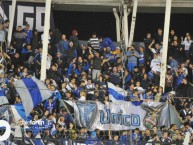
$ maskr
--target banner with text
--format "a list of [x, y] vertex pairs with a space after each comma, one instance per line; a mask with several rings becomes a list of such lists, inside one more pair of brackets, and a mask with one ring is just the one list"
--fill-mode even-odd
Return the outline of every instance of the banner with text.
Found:
[[[15, 28], [15, 27], [20, 26], [24, 27], [26, 23], [26, 22], [30, 24], [32, 30], [36, 29], [41, 32], [43, 32], [44, 25], [45, 9], [45, 4], [43, 3], [34, 3], [30, 2], [30, 3], [21, 2], [17, 2], [16, 5], [15, 17], [14, 22], [14, 30]], [[9, 19], [11, 14], [12, 9], [11, 2], [9, 2], [3, 1], [1, 5], [0, 6], [0, 17], [4, 20]], [[54, 22], [53, 15], [51, 12], [50, 23], [50, 28], [54, 28]]]
[[75, 115], [75, 120], [77, 125], [81, 127], [86, 127], [90, 130], [98, 129], [103, 130], [125, 130], [138, 128], [142, 130], [145, 130], [146, 128], [151, 129], [155, 126], [159, 127], [162, 125], [169, 126], [174, 123], [179, 127], [183, 124], [182, 123], [179, 118], [178, 114], [175, 109], [171, 104], [165, 103], [152, 102], [150, 103], [143, 103], [139, 106], [135, 106], [130, 102], [126, 102], [122, 101], [117, 103], [112, 103], [112, 102], [104, 104], [100, 102], [92, 102], [94, 101], [83, 102], [77, 101], [76, 103], [72, 103], [71, 106], [73, 106]]

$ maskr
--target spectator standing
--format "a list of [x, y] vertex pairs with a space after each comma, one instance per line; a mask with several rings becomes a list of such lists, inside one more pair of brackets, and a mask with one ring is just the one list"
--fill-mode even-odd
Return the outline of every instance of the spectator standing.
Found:
[[53, 32], [52, 39], [51, 37], [52, 41], [53, 47], [57, 47], [56, 46], [59, 42], [61, 40], [62, 34], [57, 27], [55, 27]]
[[68, 45], [67, 58], [68, 58], [67, 62], [70, 63], [73, 59], [77, 58], [77, 54], [76, 47], [75, 47], [73, 42], [71, 40]]
[[158, 28], [158, 30], [157, 34], [154, 35], [155, 41], [155, 43], [158, 43], [159, 45], [163, 45], [163, 32], [161, 28]]
[[71, 34], [69, 41], [73, 42], [75, 50], [78, 51], [79, 49], [79, 44], [78, 35], [78, 31], [77, 30], [73, 30], [72, 32], [72, 36]]
[[31, 40], [32, 50], [35, 51], [33, 50], [38, 50], [38, 49], [40, 46], [41, 42], [38, 31], [36, 30], [34, 30], [34, 32], [33, 36]]
[[99, 52], [100, 50], [100, 45], [99, 40], [95, 32], [93, 32], [91, 37], [88, 42], [88, 46], [90, 46], [94, 51]]
[[[160, 46], [159, 43], [155, 43], [154, 39], [151, 44], [150, 43], [149, 48], [153, 54], [156, 53], [158, 54], [159, 58], [161, 58], [162, 54], [161, 44]], [[155, 45], [155, 46], [153, 49], [152, 47], [154, 43]]]
[[145, 48], [145, 52], [144, 50], [145, 54], [145, 57], [146, 61], [151, 59], [152, 58], [153, 58], [152, 52], [151, 52], [149, 48], [148, 48], [151, 43], [152, 43], [153, 39], [151, 35], [151, 33], [147, 33], [145, 39], [144, 37]]
[[185, 46], [184, 47], [186, 58], [187, 60], [189, 57], [189, 52], [192, 41], [193, 42], [190, 35], [189, 35], [185, 38], [188, 38], [183, 41], [183, 36], [181, 39], [181, 44]]
[[61, 37], [61, 39], [58, 44], [58, 50], [62, 55], [62, 56], [66, 58], [67, 57], [68, 49], [68, 43], [66, 37], [66, 36], [64, 33]]
[[172, 44], [174, 40], [175, 34], [175, 30], [173, 29], [170, 30], [169, 41], [169, 45], [173, 45]]
[[144, 47], [140, 46], [139, 49], [139, 56], [140, 56], [138, 60], [139, 66], [140, 68], [144, 67], [145, 63], [145, 56]]
[[21, 26], [18, 26], [16, 31], [14, 32], [13, 37], [13, 42], [15, 46], [16, 50], [17, 53], [21, 54], [21, 52], [23, 45], [26, 35], [23, 33], [22, 28]]
[[173, 45], [169, 48], [168, 53], [171, 57], [172, 55], [174, 59], [175, 58], [178, 62], [179, 63], [183, 62], [185, 57], [184, 54], [184, 50], [180, 44], [180, 43], [175, 40], [174, 39]]
[[127, 69], [131, 72], [135, 66], [137, 66], [138, 57], [139, 59], [140, 57], [140, 56], [138, 52], [136, 51], [134, 46], [133, 46], [131, 47], [130, 47], [126, 54], [126, 55], [128, 59], [127, 65]]
[[30, 30], [30, 25], [28, 24], [26, 24], [25, 29], [24, 27], [23, 31], [25, 35], [25, 43], [27, 44], [31, 43], [31, 40], [33, 36], [33, 33], [31, 29]]
[[109, 52], [110, 51], [114, 51], [116, 49], [115, 45], [114, 45], [112, 40], [109, 38], [107, 38], [99, 37], [100, 49], [100, 50], [104, 50], [102, 49], [107, 48]]
[[93, 57], [92, 66], [92, 79], [95, 80], [98, 78], [101, 73], [102, 67], [102, 66], [104, 62], [100, 57], [100, 55], [97, 51], [94, 56], [92, 52], [91, 53], [91, 48], [89, 48], [89, 52], [90, 52], [92, 59]]
[[42, 57], [42, 47], [41, 47], [37, 50], [39, 50], [37, 54], [36, 54], [34, 58], [35, 72], [37, 78], [41, 77], [40, 76], [41, 63]]

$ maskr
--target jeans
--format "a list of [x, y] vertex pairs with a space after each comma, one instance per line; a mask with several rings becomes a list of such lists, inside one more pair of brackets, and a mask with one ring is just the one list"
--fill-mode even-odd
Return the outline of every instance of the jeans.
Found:
[[137, 63], [132, 63], [128, 62], [127, 67], [127, 69], [131, 72], [136, 65], [137, 67]]
[[152, 71], [149, 71], [148, 73], [148, 77], [149, 79], [153, 79], [154, 75]]

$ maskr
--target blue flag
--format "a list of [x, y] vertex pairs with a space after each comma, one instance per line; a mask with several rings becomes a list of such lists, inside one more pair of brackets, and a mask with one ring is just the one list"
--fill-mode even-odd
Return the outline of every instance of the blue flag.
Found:
[[127, 92], [121, 88], [119, 87], [117, 87], [113, 84], [109, 82], [108, 83], [108, 89], [109, 95], [109, 99], [113, 101], [111, 102], [121, 101], [122, 99], [122, 101], [126, 100], [127, 94]]
[[21, 98], [22, 102], [25, 112], [26, 116], [29, 116], [30, 112], [38, 105], [43, 101], [51, 97], [51, 93], [43, 82], [39, 80], [34, 77], [30, 77], [32, 78], [23, 78], [22, 80], [18, 80], [15, 82], [14, 83], [16, 90]]
[[23, 105], [20, 103], [12, 105], [11, 106], [11, 110], [12, 108], [13, 115], [16, 121], [19, 121], [17, 120], [22, 119], [26, 121], [30, 121], [32, 119], [32, 115], [31, 117], [30, 115], [26, 117], [25, 111]]

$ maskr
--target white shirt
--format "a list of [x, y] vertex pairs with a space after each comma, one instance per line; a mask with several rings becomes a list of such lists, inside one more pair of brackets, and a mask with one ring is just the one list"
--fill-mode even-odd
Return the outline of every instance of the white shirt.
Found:
[[161, 68], [159, 64], [158, 66], [156, 66], [152, 67], [152, 71], [155, 72], [161, 72]]
[[161, 60], [159, 58], [155, 59], [156, 58], [152, 59], [150, 66], [152, 68], [161, 64]]
[[189, 50], [190, 47], [192, 42], [193, 42], [191, 39], [190, 41], [184, 40], [181, 44], [185, 46], [185, 50]]

